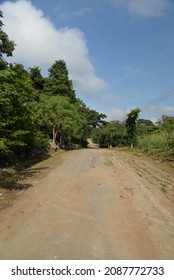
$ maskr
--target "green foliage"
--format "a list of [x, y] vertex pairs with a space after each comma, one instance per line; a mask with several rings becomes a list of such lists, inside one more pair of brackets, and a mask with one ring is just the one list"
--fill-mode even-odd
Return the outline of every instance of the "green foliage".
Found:
[[128, 139], [128, 143], [132, 145], [131, 146], [135, 145], [137, 141], [137, 122], [140, 111], [141, 111], [140, 108], [137, 108], [133, 110], [128, 114], [127, 113], [126, 126]]
[[94, 110], [90, 110], [84, 103], [84, 102], [79, 99], [76, 99], [75, 104], [76, 107], [79, 114], [80, 114], [82, 123], [83, 123], [83, 130], [82, 137], [80, 142], [82, 146], [86, 147], [87, 145], [87, 138], [90, 138], [92, 134], [93, 129], [99, 127], [100, 127], [105, 123], [104, 118], [106, 118], [106, 115], [100, 113]]
[[30, 68], [28, 72], [22, 64], [9, 64], [3, 59], [2, 55], [11, 56], [15, 47], [15, 43], [9, 40], [8, 35], [2, 30], [3, 24], [1, 20], [2, 16], [2, 12], [0, 10], [0, 157], [4, 157], [7, 159], [14, 156], [23, 157], [31, 154], [35, 150], [48, 147], [50, 136], [55, 144], [58, 142], [62, 147], [70, 147], [74, 144], [78, 144], [83, 146], [87, 146], [87, 138], [92, 137], [94, 142], [98, 143], [102, 147], [107, 147], [124, 146], [130, 144], [136, 144], [138, 135], [138, 146], [145, 152], [169, 158], [174, 157], [174, 117], [164, 116], [158, 121], [158, 125], [154, 125], [150, 120], [138, 119], [140, 109], [136, 108], [129, 113], [125, 122], [114, 121], [110, 122], [105, 121], [106, 115], [100, 113], [87, 107], [85, 103], [76, 97], [72, 82], [69, 78], [66, 63], [62, 60], [55, 61], [49, 69], [49, 77], [43, 78], [39, 67]]
[[3, 14], [0, 10], [0, 71], [1, 70], [6, 68], [6, 64], [2, 58], [2, 55], [5, 54], [7, 56], [12, 56], [12, 54], [15, 48], [15, 44], [14, 42], [9, 40], [8, 35], [2, 30], [3, 24], [2, 20], [1, 19], [2, 17], [3, 19]]
[[75, 92], [73, 89], [73, 85], [71, 80], [69, 79], [68, 72], [66, 65], [66, 63], [62, 60], [58, 60], [60, 61], [55, 61], [55, 63], [50, 67], [49, 72], [49, 77], [45, 79], [44, 91], [46, 94], [53, 95], [60, 95], [69, 97], [73, 101], [75, 101]]
[[29, 71], [30, 77], [32, 81], [32, 85], [34, 89], [40, 92], [42, 92], [44, 85], [44, 79], [41, 74], [41, 69], [38, 67], [32, 67], [34, 68], [29, 68]]
[[153, 123], [151, 120], [143, 119], [138, 119], [137, 122], [137, 134], [141, 136], [142, 136], [156, 132], [154, 133], [157, 133], [159, 131], [159, 127], [154, 124]]
[[11, 151], [8, 146], [9, 145], [6, 145], [5, 141], [6, 143], [6, 139], [4, 138], [5, 139], [1, 138], [0, 141], [0, 155], [8, 156], [11, 155]]
[[88, 125], [92, 128], [100, 127], [101, 125], [105, 124], [105, 121], [103, 119], [107, 117], [105, 114], [98, 113], [97, 111], [88, 109], [87, 115], [87, 119]]
[[[138, 140], [137, 147], [141, 149], [143, 149], [141, 150], [149, 155], [151, 155], [164, 158], [169, 158], [174, 157], [174, 147], [172, 143], [174, 143], [174, 137], [169, 143], [168, 141], [165, 134], [161, 132], [162, 133], [147, 135], [142, 138], [139, 138]], [[169, 144], [171, 143], [172, 145]]]
[[[27, 155], [34, 149], [48, 146], [48, 140], [51, 136], [55, 145], [57, 141], [63, 145], [72, 145], [72, 143], [83, 145], [87, 145], [87, 140], [93, 128], [101, 126], [104, 122], [103, 120], [106, 116], [88, 108], [82, 101], [76, 98], [72, 82], [69, 78], [68, 72], [66, 64], [63, 60], [55, 61], [49, 70], [49, 74], [48, 78], [43, 78], [39, 67], [30, 68], [29, 71], [25, 70], [23, 65], [19, 64], [9, 64], [2, 59], [2, 55], [11, 56], [15, 46], [14, 42], [9, 40], [8, 36], [2, 29], [3, 24], [0, 19], [0, 156], [6, 157], [13, 156], [23, 156]], [[2, 12], [0, 12], [0, 18], [2, 18]]]
[[111, 146], [113, 147], [117, 146], [121, 146], [126, 145], [127, 141], [127, 136], [126, 136], [124, 123], [122, 123], [118, 121], [112, 121], [114, 122], [109, 122], [102, 126], [102, 127], [94, 129], [92, 135], [93, 140], [94, 142], [99, 144], [101, 147], [106, 148]]
[[138, 148], [142, 149], [147, 154], [163, 158], [168, 158], [173, 159], [174, 157], [174, 117], [164, 116], [162, 116], [161, 120], [158, 121], [158, 126], [156, 126], [156, 130], [153, 130], [152, 132], [145, 135], [141, 135], [138, 140]]
[[[5, 70], [0, 71], [0, 124], [0, 139], [1, 143], [0, 148], [0, 153], [3, 155], [8, 155], [13, 154], [20, 155], [28, 153], [34, 146], [38, 144], [38, 138], [39, 128], [35, 110], [35, 97], [36, 93], [32, 86], [32, 82], [27, 71], [21, 65], [15, 64], [17, 65], [11, 65]], [[42, 141], [41, 137], [40, 144]]]
[[164, 131], [166, 132], [168, 136], [174, 134], [174, 117], [163, 115], [162, 118], [162, 127], [163, 131]]
[[80, 115], [77, 110], [77, 109], [74, 104], [71, 103], [69, 98], [64, 96], [49, 96], [43, 95], [40, 103], [38, 106], [38, 113], [41, 123], [42, 126], [46, 126], [50, 132], [52, 129], [52, 136], [54, 145], [57, 141], [62, 144], [67, 138], [70, 143], [72, 139], [78, 139], [81, 137], [82, 133], [83, 122]]
[[15, 46], [14, 42], [9, 40], [8, 36], [5, 32], [1, 30], [1, 27], [0, 30], [0, 41], [1, 39], [0, 48], [0, 53], [2, 54], [6, 54], [8, 56], [12, 56], [12, 53], [14, 49], [14, 45]]
[[[69, 78], [66, 63], [62, 60], [57, 61], [49, 68], [49, 78], [43, 78], [39, 67], [30, 68], [27, 72], [22, 64], [9, 64], [2, 59], [2, 55], [11, 56], [15, 46], [14, 42], [9, 40], [7, 34], [2, 31], [3, 22], [0, 20], [0, 156], [8, 158], [10, 156], [23, 156], [27, 155], [34, 149], [48, 146], [48, 140], [52, 134], [54, 144], [58, 142], [66, 146], [75, 143], [82, 145], [87, 145], [87, 138], [91, 132], [92, 128], [101, 125], [103, 118], [106, 116], [86, 107], [82, 101], [76, 98], [72, 82]], [[0, 18], [2, 17], [2, 12], [0, 12]]]

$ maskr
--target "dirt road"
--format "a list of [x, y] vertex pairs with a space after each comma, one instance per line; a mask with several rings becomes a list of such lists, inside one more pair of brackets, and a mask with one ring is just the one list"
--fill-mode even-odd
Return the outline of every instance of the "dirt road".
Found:
[[149, 161], [118, 150], [97, 149], [93, 148], [76, 151], [68, 153], [60, 159], [55, 157], [51, 168], [48, 160], [40, 173], [28, 181], [34, 186], [21, 194], [14, 202], [12, 206], [0, 211], [0, 259], [102, 259], [174, 259], [174, 182], [172, 174], [168, 173]]

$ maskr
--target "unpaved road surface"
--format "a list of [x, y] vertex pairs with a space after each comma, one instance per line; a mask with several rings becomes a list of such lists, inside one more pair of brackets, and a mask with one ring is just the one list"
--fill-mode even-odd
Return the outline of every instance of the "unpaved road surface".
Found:
[[45, 162], [45, 166], [41, 172], [28, 180], [33, 186], [18, 196], [11, 206], [0, 211], [0, 259], [72, 259], [76, 260], [87, 259], [174, 259], [174, 185], [173, 174], [164, 170], [153, 162], [119, 150], [98, 149], [94, 147], [92, 148], [66, 153], [61, 159], [54, 157], [54, 163]]

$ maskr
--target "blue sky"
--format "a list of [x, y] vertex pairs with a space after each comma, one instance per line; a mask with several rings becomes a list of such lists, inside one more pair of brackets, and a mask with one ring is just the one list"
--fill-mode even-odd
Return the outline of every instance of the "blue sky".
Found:
[[76, 94], [91, 108], [108, 115], [109, 119], [123, 119], [125, 114], [136, 107], [147, 108], [141, 113], [141, 117], [154, 120], [165, 114], [174, 116], [174, 95], [159, 103], [153, 101], [158, 101], [165, 91], [174, 88], [174, 1], [170, 0], [51, 0], [30, 0], [19, 0], [17, 1], [0, 1], [0, 8], [4, 14], [4, 29], [17, 44], [12, 61], [23, 63], [26, 67], [40, 66], [43, 74], [47, 75], [47, 70], [55, 60], [62, 59], [66, 61], [70, 77], [73, 81]]

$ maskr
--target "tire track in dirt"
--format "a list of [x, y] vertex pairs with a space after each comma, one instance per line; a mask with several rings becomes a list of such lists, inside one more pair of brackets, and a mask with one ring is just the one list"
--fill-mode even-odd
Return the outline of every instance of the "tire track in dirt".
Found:
[[[159, 173], [164, 178], [166, 173], [160, 173], [159, 168], [155, 166], [151, 167], [142, 158], [138, 158], [119, 150], [98, 149], [94, 146], [90, 149], [86, 149], [67, 154], [60, 159], [54, 157], [54, 164], [47, 162], [46, 165], [52, 167], [29, 181], [34, 187], [27, 190], [14, 202], [13, 206], [0, 211], [0, 259], [7, 259], [174, 259], [174, 214], [173, 203], [159, 187], [148, 177], [149, 170], [156, 170], [155, 176]], [[166, 178], [171, 179], [170, 175]]]

